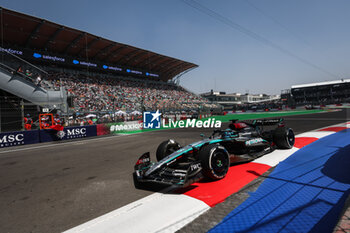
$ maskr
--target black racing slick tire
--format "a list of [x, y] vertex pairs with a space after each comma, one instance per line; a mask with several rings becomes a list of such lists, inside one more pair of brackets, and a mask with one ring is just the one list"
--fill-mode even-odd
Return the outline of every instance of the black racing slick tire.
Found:
[[159, 145], [157, 149], [156, 154], [157, 161], [159, 161], [181, 148], [181, 146], [174, 140], [170, 139], [168, 140], [163, 142]]
[[295, 142], [295, 136], [293, 130], [290, 128], [280, 127], [275, 130], [273, 136], [273, 140], [276, 145], [278, 149], [289, 149], [293, 147]]
[[199, 154], [199, 158], [201, 162], [202, 167], [202, 171], [204, 176], [213, 180], [217, 180], [221, 179], [225, 177], [228, 171], [230, 164], [229, 154], [225, 148], [219, 145], [215, 144], [205, 146], [200, 150]]

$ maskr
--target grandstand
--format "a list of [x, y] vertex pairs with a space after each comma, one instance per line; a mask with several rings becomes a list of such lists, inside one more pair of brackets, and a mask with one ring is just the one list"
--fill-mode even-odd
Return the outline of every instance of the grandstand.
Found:
[[89, 76], [82, 74], [56, 73], [50, 73], [48, 78], [43, 82], [50, 88], [58, 89], [62, 86], [66, 87], [69, 95], [74, 96], [73, 101], [74, 111], [82, 113], [87, 112], [101, 112], [116, 111], [122, 109], [130, 112], [136, 110], [140, 111], [145, 110], [159, 109], [164, 110], [185, 110], [198, 109], [199, 105], [204, 101], [199, 97], [186, 91], [181, 87], [171, 83], [167, 83], [156, 81], [147, 81], [114, 76], [110, 77], [104, 76]]
[[[177, 81], [181, 75], [199, 66], [198, 65], [149, 51], [113, 41], [85, 32], [39, 18], [6, 9], [0, 8], [1, 40], [0, 87], [2, 91], [1, 100], [1, 131], [23, 128], [22, 117], [28, 113], [32, 114], [34, 118], [44, 108], [52, 112], [58, 112], [66, 117], [73, 116], [85, 116], [90, 113], [99, 116], [109, 114], [114, 121], [114, 112], [121, 111], [128, 112], [159, 109], [163, 111], [190, 111], [208, 109], [217, 107], [217, 105], [209, 104], [207, 100], [179, 86]], [[11, 117], [6, 118], [7, 112], [12, 112]]]
[[294, 85], [291, 88], [291, 94], [294, 101], [297, 106], [306, 105], [322, 105], [337, 104], [346, 103], [350, 102], [350, 79], [341, 79], [343, 80], [328, 81], [324, 82], [312, 83], [308, 84]]

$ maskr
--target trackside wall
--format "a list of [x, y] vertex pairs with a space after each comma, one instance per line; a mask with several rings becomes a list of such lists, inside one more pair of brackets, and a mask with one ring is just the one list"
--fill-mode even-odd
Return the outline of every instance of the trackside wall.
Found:
[[58, 131], [51, 129], [38, 130], [24, 131], [18, 131], [12, 132], [0, 133], [0, 148], [31, 144], [38, 143], [55, 141], [59, 141], [71, 139], [88, 137], [97, 136], [97, 128], [96, 124], [91, 126], [66, 127], [65, 127], [63, 131]]

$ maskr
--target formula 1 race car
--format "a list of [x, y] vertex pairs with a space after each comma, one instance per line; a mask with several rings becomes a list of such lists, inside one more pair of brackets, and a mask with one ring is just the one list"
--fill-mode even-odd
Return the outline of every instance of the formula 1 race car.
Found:
[[[263, 120], [255, 120], [251, 122], [245, 122], [232, 119], [228, 129], [224, 130], [215, 130], [210, 137], [183, 147], [174, 140], [170, 139], [163, 142], [159, 145], [156, 154], [157, 162], [151, 162], [149, 152], [143, 154], [136, 163], [134, 176], [135, 186], [139, 184], [147, 182], [164, 184], [183, 187], [187, 186], [203, 178], [208, 178], [212, 180], [218, 180], [225, 177], [231, 164], [249, 162], [255, 159], [273, 151], [277, 148], [280, 149], [289, 149], [293, 147], [295, 140], [293, 129], [285, 127], [284, 119], [267, 119]], [[264, 130], [264, 126], [273, 126], [273, 129], [268, 130]]]

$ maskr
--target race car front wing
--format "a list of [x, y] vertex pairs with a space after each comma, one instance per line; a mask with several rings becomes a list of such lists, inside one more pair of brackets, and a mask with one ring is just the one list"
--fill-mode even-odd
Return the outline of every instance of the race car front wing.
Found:
[[176, 164], [171, 167], [165, 166], [161, 167], [150, 174], [146, 176], [146, 172], [153, 166], [157, 164], [150, 161], [150, 153], [148, 152], [141, 156], [135, 165], [135, 171], [134, 175], [137, 182], [148, 183], [156, 183], [180, 187], [185, 187], [203, 178], [201, 171], [202, 170], [200, 162], [197, 161], [193, 162], [183, 163], [176, 168]]

